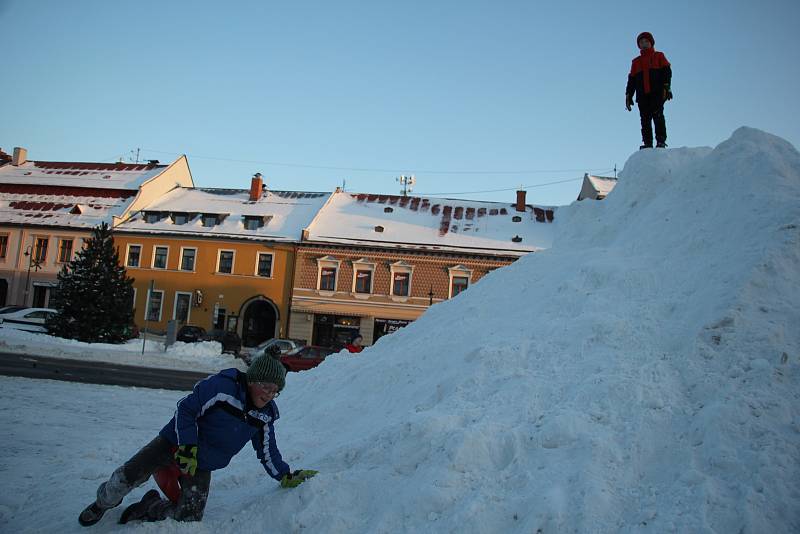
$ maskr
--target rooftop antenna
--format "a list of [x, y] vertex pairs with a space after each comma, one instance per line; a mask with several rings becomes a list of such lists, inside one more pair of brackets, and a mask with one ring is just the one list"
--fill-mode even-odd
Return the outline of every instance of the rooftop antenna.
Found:
[[407, 175], [402, 175], [396, 179], [396, 180], [402, 184], [403, 188], [401, 192], [404, 197], [409, 195], [407, 194], [412, 191], [416, 181], [414, 175], [406, 176]]
[[615, 162], [614, 169], [614, 178], [617, 179], [617, 166]]

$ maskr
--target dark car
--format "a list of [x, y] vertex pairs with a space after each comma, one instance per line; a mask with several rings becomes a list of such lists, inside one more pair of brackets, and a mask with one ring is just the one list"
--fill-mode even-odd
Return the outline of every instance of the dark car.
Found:
[[198, 326], [188, 325], [184, 325], [177, 331], [176, 340], [186, 343], [194, 343], [202, 340], [206, 333], [205, 329]]
[[236, 332], [227, 330], [213, 329], [205, 334], [202, 338], [203, 341], [218, 341], [222, 346], [222, 352], [232, 354], [238, 356], [241, 350], [241, 338]]
[[308, 345], [300, 348], [295, 349], [285, 354], [279, 356], [280, 361], [288, 371], [300, 371], [310, 369], [320, 364], [330, 354], [337, 352], [336, 350], [325, 347]]

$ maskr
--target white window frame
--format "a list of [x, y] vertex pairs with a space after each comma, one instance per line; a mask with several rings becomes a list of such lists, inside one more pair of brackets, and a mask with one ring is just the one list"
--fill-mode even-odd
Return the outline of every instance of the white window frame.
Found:
[[177, 320], [177, 305], [180, 295], [185, 295], [189, 297], [189, 304], [187, 312], [186, 324], [190, 323], [191, 317], [191, 310], [194, 296], [193, 292], [180, 291], [176, 291], [174, 300], [172, 316], [172, 320]]
[[[360, 258], [362, 259], [352, 261], [353, 267], [353, 275], [351, 292], [358, 298], [365, 298], [373, 294], [375, 278], [375, 263], [365, 258]], [[357, 275], [359, 271], [370, 271], [370, 283], [369, 292], [366, 293], [356, 292]]]
[[[223, 274], [230, 275], [234, 274], [235, 270], [236, 251], [232, 249], [218, 249], [218, 253], [217, 255], [215, 273], [219, 274]], [[220, 272], [219, 269], [222, 252], [232, 252], [231, 267], [231, 273]]]
[[[162, 270], [167, 270], [168, 268], [169, 255], [170, 249], [169, 245], [154, 245], [152, 254], [151, 263], [151, 269]], [[155, 259], [157, 255], [157, 248], [165, 248], [167, 252], [166, 254], [165, 263], [164, 267], [155, 267]]]
[[[140, 268], [141, 264], [143, 245], [141, 244], [129, 243], [126, 249], [125, 264], [125, 268]], [[130, 248], [135, 246], [139, 248], [139, 254], [138, 261], [137, 265], [133, 266], [128, 265], [129, 255], [130, 257]]]
[[[178, 270], [184, 272], [196, 272], [196, 269], [198, 257], [198, 247], [181, 247], [180, 250], [179, 262], [178, 266]], [[193, 265], [191, 270], [183, 269], [183, 256], [185, 250], [194, 250], [194, 260]]]
[[[164, 299], [164, 295], [165, 291], [156, 289], [156, 290], [151, 291], [148, 289], [145, 311], [145, 321], [160, 322], [162, 319]], [[161, 297], [158, 315], [158, 319], [154, 320], [149, 318], [150, 304], [152, 295], [156, 293], [160, 293]]]
[[[316, 287], [320, 294], [325, 295], [332, 295], [335, 293], [338, 286], [338, 280], [340, 273], [340, 267], [341, 261], [332, 256], [325, 256], [321, 258], [317, 258], [318, 272]], [[334, 281], [334, 290], [321, 289], [321, 272], [323, 267], [330, 268], [334, 268], [336, 271]]]
[[469, 269], [463, 265], [460, 264], [453, 267], [448, 268], [449, 277], [448, 294], [448, 299], [453, 298], [452, 292], [453, 288], [453, 281], [454, 277], [467, 277], [467, 290], [472, 284], [472, 276], [473, 270]]
[[[269, 279], [273, 278], [274, 264], [275, 256], [273, 252], [257, 252], [254, 273], [254, 275], [265, 279]], [[270, 269], [269, 275], [266, 276], [259, 274], [259, 268], [260, 258], [262, 255], [266, 255], [271, 256]]]
[[[389, 293], [393, 298], [393, 300], [404, 301], [411, 297], [411, 290], [414, 266], [401, 260], [390, 264], [390, 284]], [[404, 273], [408, 274], [408, 295], [396, 295], [394, 292], [394, 275], [397, 273]]]

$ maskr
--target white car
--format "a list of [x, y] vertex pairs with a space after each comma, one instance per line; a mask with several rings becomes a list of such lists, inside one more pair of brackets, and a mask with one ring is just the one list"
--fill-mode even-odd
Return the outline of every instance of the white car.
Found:
[[0, 328], [9, 328], [41, 333], [47, 333], [48, 331], [45, 325], [46, 320], [57, 313], [57, 310], [48, 308], [23, 308], [25, 309], [15, 311], [8, 313], [0, 314]]
[[274, 338], [267, 340], [256, 346], [242, 351], [245, 362], [249, 364], [254, 359], [264, 353], [267, 348], [277, 345], [281, 354], [285, 354], [303, 346], [300, 342], [290, 339], [281, 339]]

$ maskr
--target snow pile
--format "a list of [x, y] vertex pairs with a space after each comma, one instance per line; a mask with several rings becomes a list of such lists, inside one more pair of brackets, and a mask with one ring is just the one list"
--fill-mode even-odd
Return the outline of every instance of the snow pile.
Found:
[[[201, 372], [216, 372], [222, 369], [233, 367], [247, 368], [243, 361], [231, 355], [221, 353], [221, 344], [214, 341], [191, 343], [176, 342], [165, 350], [162, 338], [133, 339], [124, 344], [89, 343], [7, 328], [0, 328], [0, 351], [14, 353], [108, 362], [124, 365], [177, 369]], [[142, 355], [143, 343], [145, 351]]]
[[[744, 127], [715, 149], [644, 150], [631, 156], [612, 195], [600, 202], [585, 201], [560, 210], [554, 247], [494, 272], [454, 300], [435, 305], [419, 320], [357, 355], [334, 355], [312, 371], [291, 374], [279, 401], [278, 444], [292, 467], [320, 469], [320, 475], [293, 490], [282, 490], [267, 477], [249, 449], [235, 457], [229, 468], [215, 473], [203, 525], [147, 524], [138, 528], [154, 532], [421, 532], [800, 532], [800, 310], [800, 154], [784, 140]], [[0, 526], [7, 531], [79, 531], [76, 516], [110, 472], [153, 436], [170, 415], [178, 394], [78, 384], [3, 379], [0, 391], [0, 423], [8, 430], [0, 469], [17, 494], [0, 498]], [[121, 509], [115, 509], [94, 529], [113, 530]], [[152, 483], [128, 497], [126, 504], [141, 496]], [[36, 410], [42, 398], [48, 410]]]
[[645, 531], [787, 532], [800, 530], [800, 401], [800, 154], [782, 139], [744, 127], [715, 149], [642, 150], [628, 161], [616, 189], [605, 201], [579, 203], [560, 211], [559, 232], [552, 250], [529, 256], [489, 276], [455, 300], [436, 305], [417, 322], [380, 342], [357, 358], [335, 356], [314, 371], [291, 377], [281, 403], [280, 436], [294, 443], [287, 452], [325, 473], [275, 506], [262, 496], [250, 496], [252, 513], [283, 532], [301, 525], [313, 531], [345, 532], [436, 531], [502, 532]]

